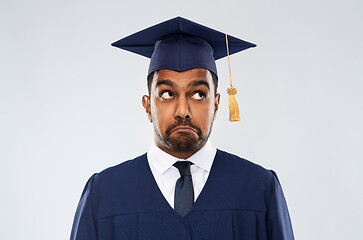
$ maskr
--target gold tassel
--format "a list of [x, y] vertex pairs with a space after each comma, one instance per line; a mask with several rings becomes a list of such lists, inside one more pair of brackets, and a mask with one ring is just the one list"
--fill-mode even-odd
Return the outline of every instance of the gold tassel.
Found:
[[237, 89], [231, 85], [232, 86], [227, 89], [227, 93], [229, 94], [229, 121], [233, 122], [238, 121], [240, 121], [240, 115], [238, 106], [235, 95], [236, 95], [237, 91]]
[[240, 115], [238, 106], [236, 98], [237, 90], [232, 84], [231, 73], [230, 60], [229, 56], [228, 39], [227, 34], [225, 34], [226, 36], [226, 43], [228, 60], [229, 70], [230, 82], [230, 86], [227, 90], [227, 92], [229, 95], [229, 121], [233, 122], [238, 121], [240, 121]]

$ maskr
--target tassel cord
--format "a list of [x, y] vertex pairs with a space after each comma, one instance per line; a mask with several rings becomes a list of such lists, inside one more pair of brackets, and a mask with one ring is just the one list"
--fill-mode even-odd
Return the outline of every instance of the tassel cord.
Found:
[[237, 89], [232, 85], [231, 70], [229, 52], [228, 41], [228, 37], [226, 33], [226, 44], [228, 61], [229, 69], [230, 82], [230, 86], [227, 90], [227, 92], [229, 95], [229, 121], [233, 122], [236, 121], [240, 121], [240, 115], [238, 106], [235, 95], [237, 94]]

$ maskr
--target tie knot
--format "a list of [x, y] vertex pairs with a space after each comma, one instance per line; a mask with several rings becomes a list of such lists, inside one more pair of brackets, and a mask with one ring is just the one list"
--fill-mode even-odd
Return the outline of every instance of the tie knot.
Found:
[[179, 161], [175, 163], [174, 162], [174, 166], [179, 170], [180, 174], [182, 177], [187, 176], [191, 176], [190, 168], [191, 167], [189, 166], [193, 164], [189, 161]]

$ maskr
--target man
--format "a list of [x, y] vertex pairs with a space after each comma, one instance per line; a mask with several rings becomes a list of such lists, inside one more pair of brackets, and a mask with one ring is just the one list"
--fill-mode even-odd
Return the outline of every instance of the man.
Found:
[[[294, 239], [289, 215], [283, 193], [275, 173], [236, 156], [214, 148], [208, 139], [219, 104], [220, 96], [217, 92], [217, 72], [214, 60], [226, 56], [226, 45], [221, 44], [224, 38], [224, 34], [185, 19], [178, 17], [134, 34], [115, 43], [113, 45], [151, 58], [148, 76], [149, 95], [143, 96], [142, 102], [148, 117], [154, 128], [154, 143], [148, 153], [93, 175], [87, 183], [78, 206], [71, 235], [72, 240], [156, 239], [160, 240], [211, 239], [250, 239], [289, 240]], [[231, 54], [256, 45], [229, 36]]]

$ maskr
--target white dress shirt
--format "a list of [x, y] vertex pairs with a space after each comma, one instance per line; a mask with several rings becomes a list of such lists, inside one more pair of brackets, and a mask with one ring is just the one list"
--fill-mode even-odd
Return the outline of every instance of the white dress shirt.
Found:
[[190, 168], [193, 183], [194, 195], [194, 202], [201, 192], [207, 180], [217, 150], [211, 143], [209, 139], [202, 148], [197, 152], [187, 159], [180, 159], [170, 155], [159, 148], [155, 145], [154, 140], [149, 151], [147, 154], [147, 157], [150, 168], [155, 180], [161, 192], [170, 205], [170, 206], [174, 208], [174, 198], [176, 180], [180, 178], [180, 174], [177, 168], [172, 165], [178, 161], [189, 161], [193, 163]]

